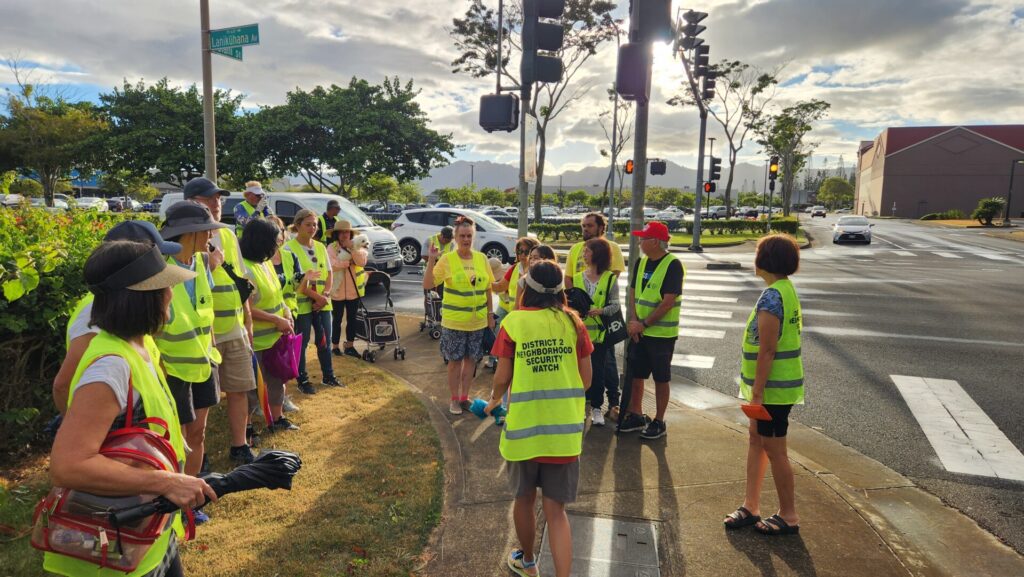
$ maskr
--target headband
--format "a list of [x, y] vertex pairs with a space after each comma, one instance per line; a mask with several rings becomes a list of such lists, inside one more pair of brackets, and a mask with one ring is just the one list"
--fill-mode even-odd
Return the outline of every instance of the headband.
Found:
[[154, 246], [153, 248], [135, 259], [131, 262], [107, 277], [102, 282], [88, 285], [88, 289], [94, 294], [99, 294], [117, 290], [128, 289], [160, 273], [166, 268], [167, 264], [158, 247]]
[[555, 287], [545, 287], [535, 280], [529, 275], [525, 275], [524, 280], [525, 284], [538, 293], [547, 294], [558, 294], [564, 290], [564, 285], [562, 280]]

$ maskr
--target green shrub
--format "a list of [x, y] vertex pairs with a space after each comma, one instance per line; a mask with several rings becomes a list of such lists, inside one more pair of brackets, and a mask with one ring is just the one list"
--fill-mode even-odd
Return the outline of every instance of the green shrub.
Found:
[[1005, 203], [1005, 199], [997, 197], [980, 200], [976, 208], [971, 215], [971, 219], [977, 219], [982, 225], [991, 226], [993, 219], [1003, 212], [1003, 208]]
[[0, 300], [0, 366], [5, 367], [5, 378], [0, 381], [0, 453], [7, 453], [26, 444], [39, 428], [45, 417], [53, 413], [50, 384], [64, 355], [64, 334], [70, 311], [86, 290], [82, 276], [83, 263], [111, 226], [129, 218], [146, 218], [155, 221], [155, 215], [118, 214], [81, 211], [53, 214], [45, 210], [21, 207], [12, 209], [0, 209], [0, 281], [3, 287], [3, 296]]
[[964, 213], [957, 209], [952, 209], [946, 211], [935, 213], [931, 213], [921, 216], [919, 220], [927, 221], [934, 220], [959, 220], [964, 219]]

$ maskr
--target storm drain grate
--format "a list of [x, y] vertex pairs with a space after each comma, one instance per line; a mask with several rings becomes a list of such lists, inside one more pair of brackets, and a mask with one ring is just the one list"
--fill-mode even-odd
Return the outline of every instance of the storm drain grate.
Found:
[[[648, 521], [637, 522], [568, 513], [572, 534], [574, 556], [571, 577], [661, 577], [658, 552], [656, 523]], [[551, 572], [550, 551], [547, 532], [544, 533], [539, 565]]]

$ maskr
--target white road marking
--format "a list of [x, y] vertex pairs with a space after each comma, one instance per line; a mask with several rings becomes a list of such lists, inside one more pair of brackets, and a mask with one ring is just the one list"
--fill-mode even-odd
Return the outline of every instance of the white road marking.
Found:
[[1013, 261], [1014, 259], [1008, 256], [1000, 254], [994, 253], [979, 252], [974, 254], [990, 260], [1003, 261]]
[[1024, 456], [961, 387], [956, 381], [908, 376], [890, 375], [945, 468], [952, 472], [1024, 481]]
[[711, 302], [718, 303], [738, 303], [738, 297], [721, 297], [698, 295], [686, 295], [683, 300], [688, 301]]
[[958, 255], [948, 252], [943, 252], [933, 251], [933, 254], [946, 258], [957, 259], [961, 259], [962, 257]]
[[[1015, 342], [969, 339], [923, 335], [900, 334], [852, 328], [837, 327], [803, 326], [803, 333], [813, 333], [836, 337], [855, 337], [901, 339], [910, 340], [920, 340], [964, 344], [1015, 347], [1024, 348], [1024, 342]], [[693, 324], [697, 324], [708, 321], [695, 320]]]
[[895, 251], [891, 251], [893, 255], [894, 254], [900, 256], [908, 257], [912, 257], [917, 256], [913, 253], [908, 251], [902, 250], [897, 250]]
[[681, 327], [680, 332], [680, 337], [684, 338], [698, 338], [720, 340], [724, 340], [727, 331], [722, 330], [697, 329], [695, 328]]
[[688, 291], [702, 291], [725, 292], [738, 292], [750, 290], [756, 290], [760, 291], [762, 287], [751, 287], [732, 285], [716, 284], [694, 283], [684, 283], [683, 290], [685, 294]]
[[690, 317], [725, 319], [727, 320], [732, 318], [732, 312], [728, 311], [697, 309], [688, 308], [684, 306], [680, 313], [681, 316]]
[[933, 245], [929, 244], [916, 243], [912, 245], [915, 248], [931, 248], [931, 246]]
[[713, 368], [715, 357], [711, 356], [706, 356], [683, 354], [673, 354], [671, 366], [675, 367], [701, 369], [709, 369]]

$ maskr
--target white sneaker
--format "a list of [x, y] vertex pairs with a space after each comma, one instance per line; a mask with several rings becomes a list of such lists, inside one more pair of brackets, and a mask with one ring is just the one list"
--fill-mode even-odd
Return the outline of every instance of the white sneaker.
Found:
[[454, 400], [450, 402], [449, 413], [456, 415], [460, 415], [464, 412], [460, 405], [459, 401]]
[[592, 424], [596, 426], [605, 426], [605, 418], [601, 410], [597, 408], [592, 408]]
[[298, 406], [294, 404], [290, 397], [286, 396], [285, 395], [283, 403], [283, 412], [294, 412], [300, 410]]

